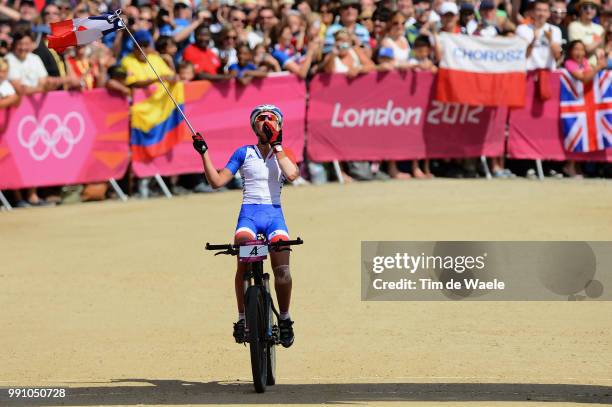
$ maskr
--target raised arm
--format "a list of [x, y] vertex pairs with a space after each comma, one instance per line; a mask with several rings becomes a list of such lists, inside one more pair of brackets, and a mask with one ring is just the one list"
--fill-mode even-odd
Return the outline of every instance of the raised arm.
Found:
[[219, 170], [216, 169], [208, 153], [208, 148], [202, 136], [198, 132], [197, 136], [193, 136], [193, 145], [195, 150], [201, 155], [204, 168], [204, 174], [210, 186], [215, 189], [221, 188], [233, 179], [234, 174], [230, 169], [226, 168]]

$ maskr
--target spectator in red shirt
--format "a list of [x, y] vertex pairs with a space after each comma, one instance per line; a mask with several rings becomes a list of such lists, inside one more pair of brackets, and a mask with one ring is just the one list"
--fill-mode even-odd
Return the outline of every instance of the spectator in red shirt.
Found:
[[196, 28], [195, 35], [195, 43], [188, 46], [183, 53], [183, 60], [191, 62], [194, 67], [196, 75], [196, 79], [212, 80], [228, 80], [232, 76], [224, 74], [219, 74], [222, 64], [221, 59], [209, 46], [211, 39], [211, 35], [209, 29], [206, 25], [201, 25]]

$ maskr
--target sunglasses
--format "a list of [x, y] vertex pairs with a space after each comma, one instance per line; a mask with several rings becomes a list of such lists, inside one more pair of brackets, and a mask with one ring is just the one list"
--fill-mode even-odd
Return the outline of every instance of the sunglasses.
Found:
[[275, 115], [269, 114], [259, 114], [261, 115], [257, 116], [256, 121], [260, 122], [267, 121], [271, 121], [275, 122], [279, 120], [277, 118]]
[[581, 10], [586, 10], [584, 11], [591, 10], [597, 10], [597, 7], [595, 5], [591, 4], [586, 4], [581, 7]]

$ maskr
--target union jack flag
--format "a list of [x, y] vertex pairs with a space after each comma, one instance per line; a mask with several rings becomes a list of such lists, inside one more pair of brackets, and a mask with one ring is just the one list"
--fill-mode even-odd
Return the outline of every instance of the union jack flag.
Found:
[[561, 84], [560, 103], [561, 119], [565, 150], [571, 152], [589, 152], [601, 150], [612, 147], [612, 71], [602, 70], [589, 82], [585, 84], [578, 80], [574, 79], [568, 71], [562, 70], [560, 78]]

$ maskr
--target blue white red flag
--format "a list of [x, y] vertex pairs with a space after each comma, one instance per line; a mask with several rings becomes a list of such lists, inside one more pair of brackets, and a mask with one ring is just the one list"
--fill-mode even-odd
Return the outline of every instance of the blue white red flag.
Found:
[[51, 35], [47, 36], [48, 42], [48, 47], [60, 52], [71, 46], [84, 45], [99, 39], [108, 34], [124, 27], [123, 23], [117, 13], [106, 13], [99, 16], [92, 16], [84, 18], [77, 18], [63, 21], [51, 24]]
[[562, 128], [565, 150], [571, 152], [589, 152], [601, 150], [612, 147], [612, 71], [602, 70], [589, 82], [585, 84], [571, 76], [568, 71], [563, 70], [560, 78], [561, 84], [560, 105]]

